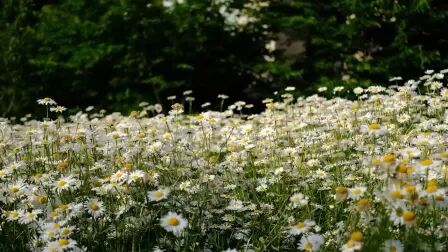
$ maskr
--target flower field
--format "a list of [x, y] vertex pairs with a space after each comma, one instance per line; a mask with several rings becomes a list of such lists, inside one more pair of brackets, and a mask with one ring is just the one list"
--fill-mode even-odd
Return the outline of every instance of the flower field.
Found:
[[[49, 97], [38, 101], [53, 120], [32, 120], [23, 117], [21, 123], [12, 123], [4, 118], [0, 124], [0, 251], [323, 251], [448, 251], [448, 200], [447, 196], [448, 168], [448, 90], [443, 85], [445, 71], [437, 73], [429, 71], [420, 80], [403, 82], [396, 78], [397, 85], [387, 88], [376, 86], [352, 90], [357, 99], [350, 100], [339, 98], [326, 99], [317, 95], [304, 98], [293, 98], [294, 88], [287, 88], [275, 99], [265, 99], [266, 111], [253, 115], [245, 113], [250, 105], [240, 101], [221, 110], [189, 115], [188, 104], [174, 103], [168, 114], [160, 114], [160, 107], [142, 103], [141, 110], [128, 115], [82, 112], [70, 116]], [[223, 105], [226, 97], [221, 95]]]

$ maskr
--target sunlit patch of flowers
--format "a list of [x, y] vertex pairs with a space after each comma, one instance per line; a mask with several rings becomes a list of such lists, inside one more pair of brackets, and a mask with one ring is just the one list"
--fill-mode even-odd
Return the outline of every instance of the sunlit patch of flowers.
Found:
[[[189, 98], [183, 104], [171, 96], [173, 106], [165, 115], [160, 105], [140, 104], [142, 109], [127, 116], [116, 113], [95, 112], [94, 108], [72, 115], [50, 98], [37, 100], [50, 114], [43, 120], [34, 120], [24, 117], [21, 124], [5, 119], [0, 119], [0, 245], [3, 250], [60, 251], [365, 251], [447, 251], [448, 225], [448, 109], [448, 91], [444, 83], [444, 72], [429, 72], [419, 80], [389, 87], [356, 88], [353, 93], [359, 99], [351, 100], [339, 98], [328, 99], [317, 96], [293, 98], [294, 87], [288, 87], [280, 96], [281, 100], [265, 99], [266, 111], [253, 115], [245, 115], [250, 106], [241, 100], [218, 112], [209, 110], [198, 114], [191, 114], [192, 91], [184, 92]], [[227, 97], [220, 95], [222, 109]], [[335, 93], [344, 91], [339, 87]]]
[[[224, 19], [226, 25], [226, 29], [230, 31], [242, 31], [246, 29], [250, 26], [258, 22], [260, 14], [263, 10], [269, 6], [270, 2], [267, 0], [248, 0], [244, 5], [237, 8], [234, 0], [213, 0], [212, 5], [219, 8], [219, 13]], [[273, 51], [272, 47], [276, 46], [271, 44], [267, 49], [268, 50]]]

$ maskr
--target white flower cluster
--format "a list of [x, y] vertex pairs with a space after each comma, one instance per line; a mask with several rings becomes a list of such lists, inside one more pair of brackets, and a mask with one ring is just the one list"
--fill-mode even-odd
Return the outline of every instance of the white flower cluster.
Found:
[[234, 0], [214, 0], [213, 5], [219, 7], [219, 12], [222, 16], [228, 29], [232, 31], [241, 31], [245, 30], [248, 26], [257, 22], [258, 20], [258, 16], [263, 8], [269, 7], [269, 1], [265, 0], [251, 0], [246, 3], [240, 8], [236, 8], [232, 7]]
[[[279, 99], [264, 99], [265, 112], [248, 116], [244, 114], [253, 106], [241, 100], [224, 107], [227, 96], [219, 95], [222, 111], [209, 111], [187, 115], [186, 111], [193, 101], [191, 91], [186, 91], [181, 102], [173, 95], [171, 110], [164, 114], [160, 105], [140, 104], [141, 110], [126, 116], [116, 113], [94, 112], [92, 107], [64, 119], [39, 121], [25, 116], [18, 125], [5, 118], [0, 119], [0, 246], [6, 250], [57, 251], [110, 251], [154, 248], [154, 251], [296, 251], [373, 251], [447, 251], [448, 225], [448, 94], [444, 72], [431, 71], [417, 81], [409, 81], [389, 87], [375, 86], [353, 89], [359, 99], [324, 98], [317, 95], [294, 99], [295, 87], [287, 87], [278, 94]], [[51, 98], [37, 100], [47, 108], [57, 105]], [[344, 87], [335, 87], [334, 93], [344, 92]]]

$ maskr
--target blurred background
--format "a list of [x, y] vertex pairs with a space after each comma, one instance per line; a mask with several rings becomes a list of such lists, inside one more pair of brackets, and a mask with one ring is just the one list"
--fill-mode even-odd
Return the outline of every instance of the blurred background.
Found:
[[166, 97], [176, 95], [179, 101], [184, 90], [193, 90], [195, 108], [206, 102], [219, 105], [218, 94], [227, 94], [230, 101], [244, 100], [255, 105], [254, 112], [262, 108], [261, 99], [273, 96], [273, 92], [294, 85], [298, 95], [312, 94], [319, 87], [327, 87], [344, 86], [347, 91], [356, 86], [388, 85], [390, 76], [401, 76], [405, 79], [421, 76], [426, 69], [440, 70], [448, 67], [448, 0], [270, 0], [27, 0], [0, 0], [0, 116], [19, 116], [41, 110], [36, 104], [36, 99], [49, 96], [70, 109], [80, 109], [88, 106], [126, 113], [136, 108], [141, 101], [168, 105]]

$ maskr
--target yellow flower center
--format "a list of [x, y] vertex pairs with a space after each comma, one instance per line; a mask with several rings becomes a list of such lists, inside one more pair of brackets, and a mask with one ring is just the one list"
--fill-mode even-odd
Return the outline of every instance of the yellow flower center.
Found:
[[67, 239], [61, 238], [63, 239], [59, 239], [58, 242], [58, 244], [61, 246], [65, 246], [69, 244], [69, 240]]
[[349, 190], [345, 187], [337, 187], [336, 189], [336, 193], [341, 194], [346, 194], [348, 191]]
[[58, 162], [57, 167], [58, 169], [63, 170], [67, 168], [68, 168], [68, 162], [64, 161], [63, 161], [59, 163]]
[[402, 197], [402, 195], [400, 191], [396, 190], [395, 190], [390, 193], [390, 194], [393, 199], [401, 199]]
[[17, 187], [13, 187], [9, 190], [13, 193], [17, 193], [19, 190], [19, 188]]
[[448, 158], [448, 152], [444, 151], [445, 152], [441, 152], [440, 155], [440, 156], [444, 158]]
[[313, 247], [312, 243], [310, 242], [306, 242], [304, 245], [304, 249], [308, 251], [312, 251]]
[[46, 203], [46, 198], [43, 196], [38, 196], [37, 199], [38, 203], [42, 204]]
[[132, 163], [127, 163], [124, 165], [124, 169], [127, 170], [131, 170], [133, 166]]
[[89, 206], [90, 209], [94, 211], [95, 211], [99, 210], [99, 206], [95, 203], [91, 203]]
[[71, 233], [70, 229], [65, 229], [63, 230], [62, 230], [61, 234], [63, 235], [67, 235]]
[[400, 163], [397, 168], [397, 171], [401, 173], [407, 173], [407, 171], [409, 167], [409, 165], [405, 163]]
[[356, 241], [350, 239], [345, 245], [349, 248], [351, 248], [355, 246], [356, 245]]
[[405, 211], [403, 214], [403, 220], [407, 222], [411, 222], [411, 221], [415, 220], [416, 217], [414, 213], [410, 211]]
[[369, 200], [366, 198], [362, 198], [364, 199], [360, 199], [357, 203], [358, 207], [362, 210], [366, 210], [369, 206]]
[[428, 193], [433, 193], [438, 191], [438, 186], [436, 185], [428, 185], [428, 186], [425, 191]]
[[411, 174], [415, 172], [415, 169], [411, 167], [407, 167], [407, 171], [406, 172], [407, 174]]
[[391, 245], [389, 249], [389, 252], [396, 252], [397, 250], [395, 246], [393, 245]]
[[441, 170], [442, 173], [447, 174], [448, 174], [448, 167], [443, 167]]
[[354, 188], [356, 189], [353, 189], [352, 193], [353, 191], [353, 194], [358, 195], [362, 194], [362, 190], [358, 188]]
[[57, 182], [57, 185], [60, 187], [62, 187], [66, 185], [67, 184], [66, 181], [61, 180]]
[[420, 163], [422, 166], [429, 166], [434, 163], [433, 162], [431, 159], [423, 159], [425, 160], [421, 160]]
[[442, 195], [437, 195], [435, 198], [436, 201], [443, 202], [445, 199], [446, 198]]
[[428, 181], [428, 186], [438, 186], [438, 184], [437, 180], [433, 179]]
[[369, 124], [368, 128], [372, 130], [376, 130], [380, 129], [380, 125], [376, 123], [373, 123]]
[[377, 159], [373, 159], [371, 164], [375, 166], [376, 165], [377, 165], [381, 164], [381, 160]]
[[421, 205], [422, 206], [428, 206], [429, 204], [428, 200], [425, 198], [419, 198], [417, 203]]
[[169, 217], [167, 221], [167, 223], [171, 226], [177, 226], [181, 223], [180, 222], [176, 217]]
[[68, 209], [68, 205], [66, 204], [61, 204], [58, 208], [62, 211], [64, 211]]
[[298, 222], [298, 224], [297, 222], [295, 226], [299, 229], [304, 228], [306, 226], [304, 222]]
[[395, 160], [395, 155], [393, 154], [388, 154], [383, 157], [383, 162], [388, 163], [394, 162]]
[[356, 231], [352, 233], [351, 236], [351, 240], [358, 242], [362, 241], [363, 239], [363, 235], [360, 231]]
[[416, 189], [417, 188], [413, 185], [407, 185], [404, 187], [407, 193], [414, 193]]
[[155, 193], [154, 191], [154, 195], [156, 198], [160, 198], [164, 196], [164, 193], [161, 191], [156, 191]]

